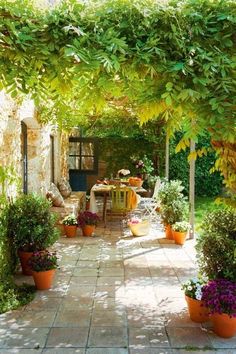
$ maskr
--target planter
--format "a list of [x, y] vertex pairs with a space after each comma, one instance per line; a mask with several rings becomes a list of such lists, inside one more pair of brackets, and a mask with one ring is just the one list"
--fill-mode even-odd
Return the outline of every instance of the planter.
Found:
[[55, 273], [55, 269], [51, 269], [51, 270], [37, 272], [33, 271], [32, 274], [34, 279], [35, 285], [38, 290], [46, 290], [50, 288], [52, 284], [54, 275]]
[[202, 306], [203, 302], [201, 300], [197, 300], [185, 295], [185, 299], [187, 303], [189, 314], [191, 320], [198, 323], [205, 322], [209, 320], [208, 314], [208, 310], [204, 307]]
[[75, 237], [76, 235], [77, 229], [77, 225], [64, 225], [64, 230], [67, 237], [72, 238], [70, 237]]
[[165, 234], [167, 239], [172, 240], [173, 240], [173, 235], [172, 231], [171, 226], [172, 225], [169, 224], [165, 225]]
[[33, 254], [33, 252], [27, 252], [19, 250], [18, 249], [18, 254], [20, 261], [22, 270], [22, 274], [27, 275], [32, 275], [32, 271], [28, 264], [29, 259]]
[[226, 314], [220, 314], [216, 313], [211, 316], [211, 318], [213, 325], [213, 329], [215, 333], [219, 336], [223, 338], [228, 338], [233, 337], [236, 333], [236, 318], [234, 317], [230, 318], [230, 316]]
[[82, 230], [83, 236], [92, 236], [93, 232], [94, 234], [95, 229], [95, 225], [86, 225], [82, 227]]
[[185, 231], [186, 232], [181, 232], [173, 231], [172, 229], [173, 239], [174, 239], [176, 244], [181, 245], [183, 245], [185, 242], [187, 236], [187, 232]]
[[136, 223], [129, 223], [128, 225], [134, 237], [135, 236], [143, 236], [148, 234], [150, 229], [150, 222], [147, 220]]

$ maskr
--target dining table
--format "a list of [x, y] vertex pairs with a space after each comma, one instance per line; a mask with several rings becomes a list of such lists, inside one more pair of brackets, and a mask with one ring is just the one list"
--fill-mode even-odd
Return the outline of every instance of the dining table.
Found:
[[[96, 198], [98, 196], [102, 196], [103, 198], [103, 205], [102, 218], [104, 222], [107, 203], [107, 202], [110, 192], [116, 185], [110, 184], [105, 184], [99, 183], [101, 184], [97, 184], [93, 185], [90, 191], [90, 206], [89, 210], [94, 213], [98, 213], [98, 208]], [[147, 190], [143, 187], [139, 187], [129, 186], [131, 188], [138, 194], [136, 195], [142, 196], [146, 194]], [[119, 186], [123, 187], [122, 186], [122, 185], [127, 187], [127, 184], [120, 184]]]

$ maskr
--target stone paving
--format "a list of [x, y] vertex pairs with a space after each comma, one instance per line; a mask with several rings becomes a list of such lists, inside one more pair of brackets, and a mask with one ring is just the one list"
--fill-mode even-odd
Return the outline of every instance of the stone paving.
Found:
[[[74, 353], [85, 354], [149, 354], [206, 353], [231, 354], [236, 353], [236, 337], [227, 340], [219, 338], [213, 333], [209, 324], [201, 325], [189, 320], [183, 293], [181, 289], [181, 283], [196, 274], [194, 240], [187, 240], [183, 247], [176, 245], [170, 241], [166, 243], [160, 225], [153, 225], [149, 235], [141, 237], [132, 237], [129, 231], [119, 223], [109, 223], [107, 228], [97, 227], [95, 237], [83, 237], [78, 231], [78, 236], [73, 239], [62, 237], [56, 245], [60, 260], [60, 268], [57, 272], [52, 290], [38, 291], [34, 300], [29, 304], [19, 310], [0, 315], [0, 353], [31, 353], [70, 354]], [[31, 277], [18, 275], [16, 281], [33, 283]]]

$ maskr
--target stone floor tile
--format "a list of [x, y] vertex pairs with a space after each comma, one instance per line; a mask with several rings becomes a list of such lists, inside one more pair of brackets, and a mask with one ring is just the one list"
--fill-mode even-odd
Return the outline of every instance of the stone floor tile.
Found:
[[208, 335], [212, 344], [213, 348], [221, 349], [221, 350], [225, 349], [234, 350], [235, 354], [236, 352], [236, 336], [233, 336], [235, 337], [225, 339], [218, 336], [210, 329], [208, 330], [207, 331]]
[[147, 347], [143, 348], [138, 348], [136, 349], [130, 348], [130, 354], [173, 354], [173, 351], [171, 349], [161, 348], [150, 348]]
[[[190, 346], [188, 349], [173, 349], [173, 354], [187, 354], [191, 353], [195, 354], [193, 353], [200, 354], [219, 354], [219, 352], [214, 350], [209, 350], [205, 349], [201, 350], [199, 348], [195, 348]], [[225, 353], [220, 353], [223, 354], [230, 354], [232, 353], [223, 352]]]
[[97, 286], [119, 286], [123, 285], [124, 281], [124, 278], [122, 277], [106, 276], [101, 276], [103, 277], [99, 277], [97, 281]]
[[187, 308], [184, 310], [180, 312], [171, 312], [165, 313], [165, 323], [166, 327], [201, 327], [201, 323], [199, 323], [195, 322], [190, 319], [189, 314]]
[[41, 349], [28, 349], [16, 348], [13, 348], [9, 349], [1, 349], [0, 353], [3, 354], [42, 354], [43, 352], [43, 350]]
[[95, 298], [94, 301], [94, 308], [97, 310], [122, 310], [126, 307], [125, 306], [122, 300], [122, 299], [113, 298], [109, 297], [111, 298], [104, 298], [106, 299], [100, 298]]
[[88, 260], [90, 261], [82, 260], [78, 260], [76, 264], [76, 267], [79, 269], [85, 268], [86, 269], [97, 269], [99, 265], [99, 263], [100, 262], [96, 261], [91, 260], [93, 261]]
[[122, 348], [90, 348], [86, 350], [86, 354], [129, 354], [128, 349]]
[[86, 309], [91, 309], [93, 306], [93, 297], [89, 296], [88, 297], [78, 296], [69, 296], [69, 295], [65, 297], [62, 300], [59, 310], [68, 309], [82, 309], [82, 308]]
[[56, 315], [55, 311], [42, 311], [38, 310], [40, 311], [34, 311], [32, 314], [32, 311], [24, 311], [17, 319], [15, 324], [14, 324], [9, 328], [14, 328], [19, 329], [25, 327], [34, 327], [38, 328], [43, 327], [51, 327], [54, 321]]
[[90, 332], [88, 346], [91, 347], [95, 347], [102, 348], [100, 347], [109, 348], [114, 348], [119, 347], [117, 348], [127, 347], [128, 343], [127, 336], [127, 328], [123, 327], [91, 327]]
[[164, 267], [155, 268], [157, 267], [153, 268], [151, 267], [149, 268], [151, 276], [154, 277], [163, 277], [167, 278], [171, 276], [176, 277], [176, 275], [175, 271], [172, 267], [168, 266], [162, 266]]
[[70, 309], [64, 308], [64, 309], [58, 312], [56, 316], [56, 318], [54, 322], [53, 327], [89, 327], [91, 315], [91, 310], [87, 309]]
[[135, 328], [140, 328], [144, 329], [145, 328], [159, 326], [159, 327], [163, 327], [165, 323], [165, 317], [154, 307], [153, 309], [147, 308], [143, 308], [129, 309], [128, 307], [127, 311], [128, 327]]
[[[10, 311], [2, 314], [0, 314], [0, 342], [1, 340], [1, 334], [3, 330], [4, 328], [8, 328], [15, 324], [18, 318], [24, 310], [24, 307], [21, 312], [21, 310]], [[2, 331], [1, 330], [2, 328]]]
[[124, 266], [123, 261], [121, 260], [103, 260], [99, 262], [99, 267], [102, 268], [123, 268]]
[[115, 268], [112, 267], [108, 268], [100, 268], [99, 271], [99, 277], [119, 277], [123, 278], [124, 276], [124, 270], [123, 268], [113, 267]]
[[95, 286], [97, 282], [97, 277], [95, 276], [77, 276], [73, 276], [72, 275], [70, 284], [71, 288], [76, 284], [76, 287], [93, 286]]
[[74, 348], [79, 347], [84, 348], [86, 345], [88, 336], [89, 328], [85, 328], [81, 327], [77, 328], [58, 328], [54, 327], [56, 328], [51, 328], [50, 333], [49, 331], [48, 339], [46, 343], [46, 347], [49, 348], [72, 347]]
[[172, 348], [184, 348], [189, 347], [194, 348], [197, 350], [203, 348], [213, 348], [208, 336], [201, 328], [193, 327], [167, 327], [167, 331], [170, 342]]
[[98, 270], [95, 268], [91, 268], [85, 269], [87, 268], [81, 268], [78, 267], [74, 268], [73, 276], [76, 277], [97, 277], [98, 273]]
[[4, 346], [4, 348], [24, 348], [39, 349], [44, 347], [46, 342], [47, 336], [49, 332], [49, 328], [34, 328], [26, 327], [28, 328], [12, 329], [8, 329], [8, 330], [5, 335]]
[[126, 313], [124, 310], [117, 309], [115, 310], [106, 310], [104, 313], [104, 310], [100, 310], [94, 309], [93, 311], [91, 325], [92, 327], [98, 326], [102, 327], [103, 326], [111, 326], [116, 327], [127, 326]]
[[57, 348], [55, 349], [52, 348], [48, 349], [44, 349], [42, 353], [43, 354], [85, 354], [85, 348]]
[[150, 276], [150, 272], [148, 268], [139, 268], [133, 267], [135, 268], [130, 267], [126, 267], [125, 270], [125, 279], [139, 279], [139, 277], [148, 277]]
[[129, 330], [129, 347], [132, 348], [153, 347], [157, 347], [161, 348], [165, 347], [169, 348], [170, 346], [167, 335], [165, 331], [165, 327], [163, 325], [162, 327], [148, 328], [134, 328], [130, 327]]

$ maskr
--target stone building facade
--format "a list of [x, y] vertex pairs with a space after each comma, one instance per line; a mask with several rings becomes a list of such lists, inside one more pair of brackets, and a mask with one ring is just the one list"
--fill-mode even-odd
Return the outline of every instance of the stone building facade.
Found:
[[[25, 192], [35, 192], [44, 195], [49, 187], [51, 182], [57, 183], [62, 176], [67, 176], [66, 153], [62, 151], [64, 146], [66, 151], [66, 138], [59, 133], [56, 128], [50, 125], [41, 125], [38, 121], [33, 101], [29, 100], [25, 100], [23, 104], [19, 105], [5, 93], [2, 91], [0, 94], [0, 166], [4, 168], [12, 167], [18, 179], [19, 189]], [[16, 186], [12, 186], [7, 185], [7, 193], [13, 195], [17, 193]]]

